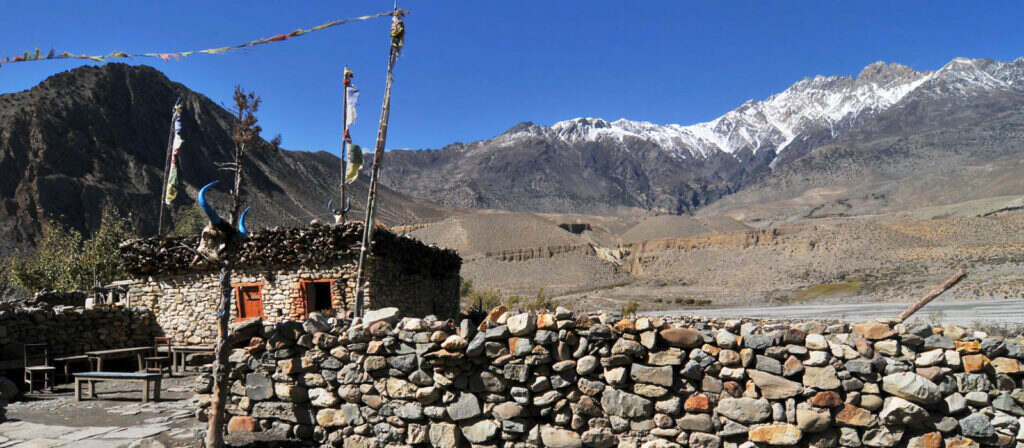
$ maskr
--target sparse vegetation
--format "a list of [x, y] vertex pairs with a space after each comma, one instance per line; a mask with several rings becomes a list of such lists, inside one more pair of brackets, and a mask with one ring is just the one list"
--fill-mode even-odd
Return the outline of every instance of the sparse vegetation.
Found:
[[124, 274], [117, 252], [119, 244], [126, 239], [133, 237], [135, 233], [129, 221], [118, 213], [114, 207], [108, 205], [103, 208], [100, 227], [90, 239], [84, 239], [79, 231], [48, 221], [43, 227], [42, 237], [34, 254], [28, 257], [15, 256], [14, 260], [9, 261], [9, 275], [15, 284], [28, 292], [36, 292], [42, 290], [84, 290], [122, 278]]
[[791, 301], [800, 302], [830, 296], [845, 294], [856, 294], [860, 289], [863, 282], [859, 279], [848, 279], [841, 282], [818, 284], [797, 292], [793, 297]]
[[679, 298], [675, 300], [675, 303], [680, 305], [695, 306], [706, 306], [712, 303], [711, 299], [684, 298], [683, 298]]
[[622, 306], [621, 313], [624, 318], [634, 317], [639, 309], [639, 304], [636, 300], [631, 300]]

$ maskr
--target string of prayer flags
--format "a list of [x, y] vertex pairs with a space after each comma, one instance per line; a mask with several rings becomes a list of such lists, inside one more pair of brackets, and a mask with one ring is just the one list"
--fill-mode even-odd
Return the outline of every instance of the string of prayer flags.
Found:
[[346, 168], [345, 178], [344, 183], [349, 184], [355, 182], [363, 165], [363, 154], [360, 145], [352, 145], [349, 155], [349, 159]]
[[[60, 59], [82, 59], [97, 62], [104, 62], [110, 59], [122, 59], [140, 57], [147, 57], [158, 58], [166, 62], [190, 56], [197, 53], [206, 54], [221, 54], [231, 51], [274, 42], [279, 42], [313, 32], [348, 23], [363, 21], [386, 16], [393, 16], [406, 13], [401, 10], [390, 11], [357, 17], [336, 20], [306, 29], [297, 29], [288, 33], [278, 34], [267, 38], [254, 40], [241, 44], [207, 49], [172, 52], [160, 52], [128, 53], [121, 51], [114, 51], [106, 55], [96, 55], [74, 54], [67, 52], [57, 53], [52, 48], [47, 54], [43, 55], [40, 49], [36, 48], [34, 52], [25, 51], [22, 55], [0, 58], [0, 65], [8, 63]], [[394, 37], [394, 23], [391, 30]]]

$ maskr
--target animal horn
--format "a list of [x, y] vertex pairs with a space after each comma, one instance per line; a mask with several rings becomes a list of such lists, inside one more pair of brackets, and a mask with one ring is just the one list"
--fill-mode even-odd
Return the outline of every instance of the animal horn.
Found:
[[245, 224], [245, 220], [249, 210], [248, 206], [241, 214], [239, 218], [238, 225], [238, 231], [240, 235], [244, 237], [249, 235], [248, 234]]
[[219, 224], [223, 221], [218, 215], [211, 205], [206, 201], [205, 195], [207, 190], [218, 183], [220, 181], [213, 181], [200, 189], [197, 195], [197, 201], [200, 207], [207, 216], [211, 224], [215, 225]]

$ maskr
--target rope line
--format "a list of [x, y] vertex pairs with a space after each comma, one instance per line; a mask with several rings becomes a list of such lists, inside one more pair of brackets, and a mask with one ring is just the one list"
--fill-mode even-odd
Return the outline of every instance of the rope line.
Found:
[[390, 11], [380, 13], [336, 20], [306, 29], [297, 29], [288, 33], [284, 33], [262, 39], [255, 40], [240, 44], [208, 49], [160, 53], [156, 52], [136, 53], [128, 53], [121, 51], [114, 51], [106, 55], [96, 55], [76, 54], [65, 52], [58, 54], [52, 48], [45, 56], [38, 47], [33, 52], [25, 51], [21, 56], [7, 57], [0, 59], [0, 65], [7, 63], [65, 59], [80, 59], [98, 62], [104, 62], [110, 59], [128, 59], [138, 57], [149, 57], [158, 58], [166, 62], [190, 56], [194, 54], [222, 54], [227, 52], [269, 43], [281, 41], [344, 24], [369, 20], [381, 17], [394, 15], [400, 11]]

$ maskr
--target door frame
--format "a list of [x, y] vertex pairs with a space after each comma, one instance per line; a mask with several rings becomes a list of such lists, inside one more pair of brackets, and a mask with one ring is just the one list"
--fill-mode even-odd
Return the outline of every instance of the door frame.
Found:
[[329, 283], [328, 290], [330, 297], [329, 296], [330, 309], [334, 311], [334, 286], [338, 278], [321, 278], [319, 279], [301, 279], [300, 282], [299, 289], [303, 307], [303, 316], [307, 318], [312, 311], [310, 302], [311, 298], [309, 292], [309, 287], [315, 283]]
[[[240, 282], [232, 285], [235, 295], [236, 315], [233, 320], [237, 322], [257, 318], [265, 318], [265, 309], [262, 292], [264, 286], [264, 282]], [[260, 297], [260, 312], [259, 316], [252, 316], [242, 317], [241, 314], [244, 309], [244, 305], [242, 297], [242, 288], [246, 288], [249, 287], [257, 287]]]

